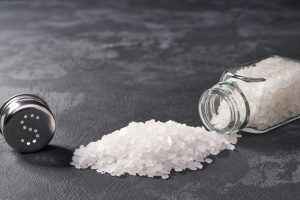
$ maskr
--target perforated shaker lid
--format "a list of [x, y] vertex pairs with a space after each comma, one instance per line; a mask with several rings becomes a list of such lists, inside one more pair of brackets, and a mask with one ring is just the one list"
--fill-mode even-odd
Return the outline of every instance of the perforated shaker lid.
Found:
[[8, 144], [13, 148], [21, 152], [34, 152], [39, 150], [47, 146], [53, 137], [55, 133], [55, 119], [46, 102], [38, 96], [29, 94], [22, 94], [13, 97], [6, 101], [4, 105], [2, 106], [1, 111], [0, 130]]

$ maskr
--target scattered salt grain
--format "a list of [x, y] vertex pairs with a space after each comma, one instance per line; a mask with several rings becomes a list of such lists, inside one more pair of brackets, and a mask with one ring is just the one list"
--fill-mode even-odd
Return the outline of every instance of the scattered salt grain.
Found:
[[153, 120], [149, 120], [144, 123], [140, 122], [131, 122], [128, 126], [104, 136], [96, 142], [92, 142], [85, 146], [81, 145], [74, 153], [72, 164], [78, 169], [90, 167], [100, 173], [108, 173], [114, 176], [120, 176], [124, 174], [136, 175], [152, 177], [157, 176], [167, 180], [171, 171], [181, 171], [186, 169], [195, 170], [200, 169], [204, 166], [200, 163], [211, 163], [212, 161], [208, 156], [217, 154], [225, 149], [232, 149], [232, 144], [236, 142], [238, 135], [234, 133], [222, 135], [212, 131], [208, 131], [202, 127], [193, 127], [178, 123], [173, 121], [163, 122]]
[[208, 158], [206, 158], [205, 161], [207, 163], [212, 163], [212, 159]]

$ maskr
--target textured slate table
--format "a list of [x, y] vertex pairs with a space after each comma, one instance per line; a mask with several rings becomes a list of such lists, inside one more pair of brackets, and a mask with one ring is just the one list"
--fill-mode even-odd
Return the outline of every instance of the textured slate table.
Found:
[[295, 1], [258, 2], [250, 1], [231, 1], [215, 3], [192, 1], [177, 3], [173, 0], [161, 1], [143, 1], [94, 2], [40, 1], [0, 1], [0, 98], [2, 102], [8, 97], [17, 93], [27, 92], [40, 94], [48, 100], [57, 118], [57, 133], [50, 146], [43, 151], [33, 154], [19, 154], [6, 145], [5, 141], [1, 137], [0, 154], [0, 199], [177, 199], [300, 199], [300, 120], [262, 135], [243, 134], [235, 151], [226, 151], [215, 157], [213, 163], [200, 171], [187, 171], [183, 173], [173, 173], [170, 179], [166, 180], [127, 176], [120, 178], [97, 174], [94, 170], [77, 170], [69, 165], [73, 150], [81, 144], [85, 144], [98, 139], [102, 136], [127, 125], [130, 121], [143, 121], [154, 118], [161, 121], [171, 120], [196, 126], [202, 125], [198, 116], [197, 105], [200, 94], [215, 83], [225, 68], [273, 54], [277, 54], [293, 58], [300, 59], [300, 4]]

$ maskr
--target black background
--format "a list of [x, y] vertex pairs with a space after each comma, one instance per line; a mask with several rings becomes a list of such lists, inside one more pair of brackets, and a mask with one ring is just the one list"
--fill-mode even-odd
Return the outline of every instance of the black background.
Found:
[[296, 1], [285, 0], [267, 1], [177, 1], [173, 0], [159, 1], [150, 0], [141, 1], [0, 1], [0, 100], [2, 101], [14, 94], [27, 92], [41, 95], [48, 101], [56, 117], [57, 123], [57, 132], [50, 146], [43, 151], [32, 154], [20, 154], [14, 151], [7, 145], [2, 136], [0, 148], [0, 199], [191, 199], [300, 199], [300, 120], [296, 121], [263, 135], [243, 134], [234, 151], [225, 151], [213, 158], [214, 162], [202, 170], [179, 173], [172, 173], [171, 178], [167, 180], [128, 176], [114, 177], [99, 174], [92, 170], [77, 170], [69, 165], [73, 151], [81, 144], [87, 144], [100, 138], [104, 135], [125, 126], [132, 121], [145, 121], [153, 118], [161, 121], [172, 120], [194, 126], [202, 125], [198, 113], [198, 99], [202, 92], [217, 82], [221, 74], [226, 68], [234, 66], [273, 54], [300, 59], [300, 4]]

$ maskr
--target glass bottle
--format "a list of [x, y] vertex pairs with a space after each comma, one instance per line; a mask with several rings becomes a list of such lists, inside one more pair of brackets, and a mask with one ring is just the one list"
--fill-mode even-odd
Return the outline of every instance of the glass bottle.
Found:
[[[228, 133], [240, 131], [255, 133], [263, 133], [294, 120], [300, 117], [300, 61], [290, 59], [278, 56], [273, 56], [254, 62], [245, 64], [239, 67], [227, 69], [222, 75], [219, 82], [201, 95], [199, 102], [199, 111], [201, 119], [207, 129], [216, 131], [220, 133]], [[245, 76], [248, 73], [256, 76]]]

